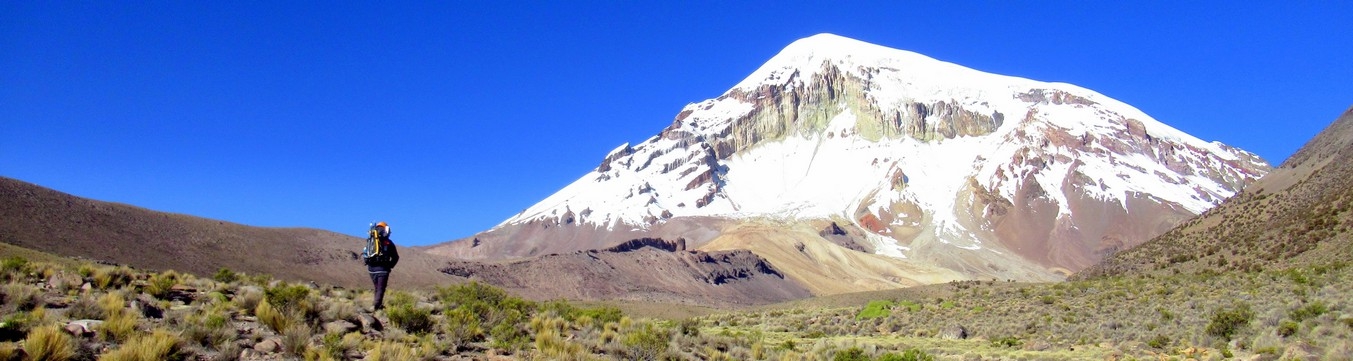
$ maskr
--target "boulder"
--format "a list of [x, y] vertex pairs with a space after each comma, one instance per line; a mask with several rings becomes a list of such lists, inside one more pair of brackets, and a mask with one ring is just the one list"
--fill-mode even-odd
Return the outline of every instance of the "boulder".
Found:
[[939, 337], [943, 339], [956, 340], [967, 339], [970, 335], [968, 331], [964, 326], [960, 325], [952, 325], [947, 327], [940, 331]]

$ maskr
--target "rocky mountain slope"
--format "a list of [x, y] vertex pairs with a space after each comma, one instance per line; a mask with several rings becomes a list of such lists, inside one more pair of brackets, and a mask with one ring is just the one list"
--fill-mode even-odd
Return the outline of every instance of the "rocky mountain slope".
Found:
[[[323, 230], [296, 228], [263, 228], [82, 198], [17, 180], [0, 177], [0, 257], [30, 257], [42, 252], [152, 270], [173, 270], [209, 277], [222, 268], [254, 275], [266, 274], [289, 281], [307, 281], [363, 289], [370, 288], [370, 280], [356, 253], [363, 243], [361, 239]], [[606, 249], [540, 256], [520, 262], [466, 261], [430, 254], [417, 247], [401, 247], [401, 261], [390, 281], [395, 289], [430, 289], [476, 280], [502, 286], [529, 299], [624, 300], [651, 303], [727, 307], [778, 302], [810, 296], [810, 292], [750, 251], [687, 251], [684, 240], [634, 239]]]
[[1268, 172], [1269, 166], [1256, 155], [1215, 142], [1205, 142], [1172, 128], [1126, 104], [1082, 87], [985, 73], [920, 55], [827, 34], [797, 40], [722, 96], [686, 106], [669, 127], [644, 142], [620, 145], [580, 179], [494, 228], [470, 238], [428, 248], [431, 253], [467, 259], [511, 259], [603, 248], [638, 237], [685, 238], [692, 248], [707, 250], [749, 249], [818, 294], [908, 286], [959, 279], [1054, 280], [1098, 262], [1103, 256], [1138, 244], [1217, 204]]
[[685, 303], [715, 307], [758, 305], [805, 298], [812, 295], [807, 290], [786, 277], [766, 261], [747, 250], [716, 251], [710, 252], [687, 250], [684, 240], [636, 239], [610, 248], [540, 256], [522, 260], [496, 262], [474, 261], [452, 261], [440, 271], [453, 275], [476, 279], [504, 287], [516, 294], [535, 299], [598, 299], [669, 303]]
[[1264, 269], [1344, 263], [1353, 258], [1353, 238], [1349, 231], [1353, 222], [1353, 164], [1347, 161], [1353, 154], [1353, 109], [1352, 107], [1276, 169], [1234, 197], [1201, 215], [1138, 247], [1115, 255], [1077, 275], [1082, 278], [1109, 275], [1187, 271], [1255, 271]]
[[[221, 268], [253, 274], [269, 274], [282, 279], [311, 281], [355, 287], [370, 287], [369, 277], [357, 255], [363, 244], [362, 239], [323, 230], [298, 228], [261, 228], [179, 214], [160, 212], [123, 204], [86, 199], [10, 178], [0, 177], [0, 242], [52, 253], [155, 270], [173, 270], [209, 276]], [[392, 276], [392, 283], [407, 287], [429, 286], [449, 282], [456, 278], [435, 271], [442, 260], [415, 249], [402, 250], [399, 271]]]

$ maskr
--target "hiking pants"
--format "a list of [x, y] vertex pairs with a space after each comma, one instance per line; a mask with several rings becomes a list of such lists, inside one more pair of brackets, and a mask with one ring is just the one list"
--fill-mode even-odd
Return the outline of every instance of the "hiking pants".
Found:
[[374, 298], [373, 303], [375, 311], [383, 309], [383, 299], [388, 283], [390, 269], [382, 267], [370, 267], [369, 272], [374, 288]]

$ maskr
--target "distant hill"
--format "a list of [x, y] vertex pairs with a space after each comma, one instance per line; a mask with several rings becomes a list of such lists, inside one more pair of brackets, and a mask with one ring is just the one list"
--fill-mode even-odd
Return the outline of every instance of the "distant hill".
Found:
[[[361, 239], [324, 230], [300, 228], [262, 228], [186, 215], [154, 211], [129, 205], [86, 199], [11, 178], [0, 177], [0, 242], [34, 250], [155, 270], [169, 269], [209, 276], [222, 267], [250, 274], [266, 273], [282, 279], [315, 281], [352, 287], [368, 287], [371, 281], [357, 256], [362, 244]], [[404, 247], [401, 251], [402, 260], [392, 279], [393, 287], [421, 287], [452, 282], [458, 279], [435, 271], [442, 261], [413, 247]]]
[[1349, 109], [1278, 168], [1220, 205], [1137, 247], [1114, 255], [1103, 262], [1077, 274], [1077, 278], [1127, 274], [1212, 270], [1220, 272], [1238, 270], [1252, 271], [1261, 269], [1320, 265], [1353, 260], [1353, 237], [1350, 233], [1353, 223], [1353, 151], [1353, 109]]

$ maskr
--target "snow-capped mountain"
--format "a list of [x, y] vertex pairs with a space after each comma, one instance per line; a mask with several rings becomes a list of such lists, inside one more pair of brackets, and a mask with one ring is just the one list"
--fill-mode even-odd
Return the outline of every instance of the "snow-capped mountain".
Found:
[[[602, 247], [638, 237], [684, 238], [694, 246], [709, 249], [748, 248], [781, 266], [808, 284], [812, 277], [796, 275], [789, 264], [806, 257], [814, 267], [850, 267], [881, 262], [896, 274], [868, 281], [850, 280], [867, 288], [973, 278], [1056, 279], [1061, 274], [1087, 267], [1115, 250], [1136, 245], [1217, 204], [1267, 172], [1271, 167], [1253, 154], [1215, 142], [1205, 142], [1162, 123], [1131, 106], [1085, 88], [987, 73], [920, 55], [829, 34], [821, 34], [796, 41], [720, 97], [685, 106], [668, 128], [639, 144], [623, 144], [605, 156], [598, 167], [556, 193], [470, 240], [433, 247], [432, 252], [474, 259], [509, 258]], [[829, 247], [863, 251], [871, 261], [851, 260]]]

